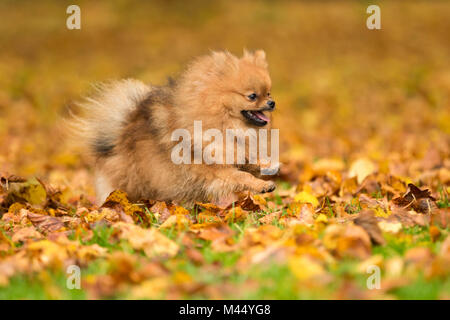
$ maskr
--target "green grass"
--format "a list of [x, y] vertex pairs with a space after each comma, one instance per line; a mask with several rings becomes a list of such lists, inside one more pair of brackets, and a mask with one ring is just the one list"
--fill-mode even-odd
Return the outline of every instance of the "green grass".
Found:
[[[92, 230], [93, 234], [92, 238], [86, 241], [79, 239], [80, 243], [84, 245], [89, 245], [96, 244], [102, 247], [107, 248], [109, 252], [117, 250], [124, 251], [130, 253], [134, 253], [134, 251], [129, 244], [125, 240], [115, 241], [112, 240], [111, 237], [113, 234], [114, 230], [112, 227], [104, 225], [98, 225]], [[76, 240], [75, 235], [72, 233], [68, 238], [72, 240]]]
[[420, 276], [412, 283], [402, 287], [392, 290], [392, 293], [396, 295], [399, 299], [410, 300], [433, 300], [441, 298], [440, 294], [445, 292], [450, 295], [450, 277], [442, 281], [441, 279], [426, 279], [422, 276]]
[[68, 289], [66, 286], [66, 282], [67, 278], [65, 274], [59, 273], [46, 273], [45, 279], [36, 274], [27, 276], [25, 275], [15, 276], [11, 278], [8, 286], [4, 287], [0, 287], [0, 300], [16, 300], [29, 299], [33, 300], [58, 299], [85, 299], [86, 295], [84, 291], [80, 289]]
[[440, 199], [437, 200], [436, 203], [439, 208], [449, 208], [450, 206], [450, 201], [448, 197], [448, 194], [444, 192], [442, 187], [439, 188], [440, 195]]

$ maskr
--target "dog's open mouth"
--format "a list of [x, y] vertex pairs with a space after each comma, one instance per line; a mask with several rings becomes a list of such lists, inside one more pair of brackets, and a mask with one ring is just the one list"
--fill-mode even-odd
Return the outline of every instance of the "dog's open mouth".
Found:
[[265, 126], [271, 120], [264, 113], [265, 110], [256, 110], [252, 111], [248, 110], [242, 110], [241, 112], [244, 117], [252, 124], [258, 126]]

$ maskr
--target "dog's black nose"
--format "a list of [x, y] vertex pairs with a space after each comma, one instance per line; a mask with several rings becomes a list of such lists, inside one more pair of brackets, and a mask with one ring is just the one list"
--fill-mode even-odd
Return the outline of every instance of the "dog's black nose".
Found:
[[271, 109], [274, 109], [275, 107], [275, 101], [271, 100], [269, 100], [268, 99], [267, 104]]

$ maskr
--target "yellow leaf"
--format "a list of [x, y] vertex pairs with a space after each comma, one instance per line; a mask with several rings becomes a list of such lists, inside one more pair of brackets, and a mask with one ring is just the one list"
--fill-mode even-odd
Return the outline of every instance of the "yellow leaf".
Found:
[[172, 278], [175, 284], [181, 284], [192, 283], [193, 281], [192, 277], [187, 273], [183, 271], [176, 271], [172, 276]]
[[376, 167], [374, 163], [370, 160], [369, 159], [361, 158], [352, 163], [352, 164], [349, 171], [349, 177], [351, 178], [356, 176], [358, 184], [361, 184], [365, 178], [376, 171]]
[[172, 214], [177, 215], [188, 215], [191, 213], [188, 210], [180, 206], [176, 206], [172, 213]]
[[48, 240], [41, 240], [32, 243], [28, 245], [28, 250], [34, 255], [39, 258], [39, 260], [45, 264], [52, 264], [59, 265], [68, 258], [68, 252], [63, 247], [56, 243]]
[[383, 262], [383, 256], [378, 254], [379, 255], [374, 255], [366, 259], [358, 264], [356, 268], [359, 273], [366, 273], [368, 268], [375, 265], [376, 266], [381, 267]]
[[324, 268], [318, 263], [311, 259], [306, 256], [302, 255], [303, 256], [295, 256], [290, 259], [288, 264], [290, 269], [295, 276], [300, 280], [307, 280], [312, 278], [316, 278], [323, 275], [325, 272]]
[[316, 218], [316, 222], [321, 222], [325, 223], [329, 221], [328, 220], [327, 216], [323, 214], [318, 214], [320, 215]]
[[164, 221], [159, 228], [160, 229], [175, 227], [180, 230], [186, 228], [190, 225], [191, 221], [184, 215], [178, 214], [174, 215], [169, 216], [169, 218]]
[[164, 278], [154, 278], [143, 282], [131, 290], [131, 298], [136, 299], [161, 299], [164, 295], [169, 286], [169, 282], [167, 278], [163, 277]]
[[225, 222], [230, 222], [242, 221], [247, 217], [248, 213], [248, 212], [244, 210], [240, 207], [236, 207], [229, 210], [225, 216], [224, 219]]
[[253, 195], [253, 198], [256, 203], [264, 206], [268, 204], [267, 203], [265, 199], [260, 195]]
[[385, 212], [382, 208], [378, 207], [377, 208], [373, 208], [373, 209], [375, 212], [375, 216], [380, 217], [387, 218], [388, 216], [389, 218], [390, 212]]
[[310, 203], [315, 207], [319, 206], [319, 202], [317, 198], [311, 194], [305, 191], [301, 191], [303, 192], [299, 192], [294, 198], [294, 201], [302, 203]]
[[14, 186], [14, 190], [13, 193], [20, 197], [24, 199], [31, 204], [41, 204], [46, 198], [46, 192], [42, 185], [35, 179], [32, 179], [24, 183], [19, 186]]

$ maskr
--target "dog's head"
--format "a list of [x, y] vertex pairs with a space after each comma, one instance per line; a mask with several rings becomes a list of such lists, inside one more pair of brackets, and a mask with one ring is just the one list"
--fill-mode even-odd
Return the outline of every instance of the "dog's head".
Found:
[[270, 122], [270, 112], [275, 109], [275, 102], [270, 95], [271, 85], [271, 80], [268, 72], [267, 63], [264, 51], [259, 50], [252, 52], [244, 51], [243, 57], [239, 58], [227, 52], [214, 52], [195, 61], [188, 69], [181, 80], [182, 85], [180, 94], [187, 103], [201, 104], [204, 112], [212, 116], [228, 116], [235, 120], [239, 119], [246, 125], [264, 127]]

